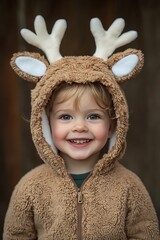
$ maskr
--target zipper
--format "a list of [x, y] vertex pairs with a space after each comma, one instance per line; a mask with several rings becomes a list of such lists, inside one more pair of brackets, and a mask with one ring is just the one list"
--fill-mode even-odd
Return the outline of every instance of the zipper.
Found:
[[71, 175], [69, 175], [70, 178], [74, 184], [77, 192], [77, 238], [78, 240], [82, 240], [82, 205], [84, 201], [82, 190], [82, 188], [84, 184], [89, 178], [92, 174], [92, 171], [87, 177], [82, 184], [80, 188], [78, 188], [76, 184]]
[[83, 195], [81, 191], [80, 192], [80, 188], [79, 190], [78, 188], [77, 197], [78, 204], [82, 204], [83, 202]]
[[82, 238], [82, 212], [83, 196], [82, 191], [79, 189], [78, 188], [77, 195], [77, 236], [78, 240], [81, 240]]

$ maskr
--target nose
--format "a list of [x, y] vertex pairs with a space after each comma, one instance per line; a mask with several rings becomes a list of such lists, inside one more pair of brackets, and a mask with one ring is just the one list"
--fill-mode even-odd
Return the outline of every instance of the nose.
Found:
[[74, 125], [72, 129], [72, 131], [77, 132], [75, 131], [80, 132], [87, 132], [88, 130], [88, 128], [84, 120], [77, 120], [74, 124]]

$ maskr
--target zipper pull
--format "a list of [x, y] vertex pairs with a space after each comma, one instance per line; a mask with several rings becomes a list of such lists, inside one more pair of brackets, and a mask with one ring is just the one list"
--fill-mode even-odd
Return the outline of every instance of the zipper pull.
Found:
[[78, 203], [82, 204], [83, 202], [83, 195], [81, 191], [79, 190], [78, 189], [77, 195], [77, 199]]

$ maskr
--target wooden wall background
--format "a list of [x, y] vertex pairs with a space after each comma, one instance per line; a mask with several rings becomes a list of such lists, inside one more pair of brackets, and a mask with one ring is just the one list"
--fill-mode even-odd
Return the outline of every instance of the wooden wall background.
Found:
[[2, 234], [3, 222], [11, 193], [15, 185], [18, 181], [27, 171], [41, 163], [32, 142], [31, 138], [29, 125], [30, 111], [30, 90], [35, 86], [30, 83], [24, 81], [16, 76], [9, 64], [10, 59], [13, 53], [22, 50], [39, 51], [26, 44], [21, 38], [19, 32], [20, 28], [25, 27], [29, 28], [33, 30], [33, 22], [36, 15], [42, 14], [45, 18], [50, 31], [54, 21], [60, 18], [65, 18], [68, 23], [68, 28], [62, 43], [61, 51], [62, 55], [92, 55], [95, 47], [93, 39], [89, 29], [89, 24], [90, 18], [97, 16], [101, 19], [106, 29], [116, 17], [123, 17], [126, 21], [125, 31], [133, 29], [138, 31], [139, 35], [138, 39], [124, 48], [130, 47], [140, 49], [145, 53], [145, 65], [140, 75], [135, 79], [125, 84], [124, 87], [128, 101], [130, 112], [130, 127], [128, 135], [128, 146], [126, 154], [122, 162], [130, 169], [139, 175], [149, 192], [157, 212], [160, 219], [160, 116], [160, 0], [136, 0], [132, 1], [124, 0], [49, 0], [1, 0], [0, 5], [0, 70], [1, 74], [0, 85], [0, 127], [1, 131], [0, 138], [0, 237]]

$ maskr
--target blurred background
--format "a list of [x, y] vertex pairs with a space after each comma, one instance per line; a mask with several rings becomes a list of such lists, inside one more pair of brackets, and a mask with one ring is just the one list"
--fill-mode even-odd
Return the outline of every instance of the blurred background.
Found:
[[61, 53], [63, 56], [68, 55], [93, 55], [95, 48], [94, 40], [89, 28], [89, 22], [92, 17], [99, 17], [101, 20], [105, 29], [109, 27], [115, 18], [122, 17], [126, 20], [126, 25], [124, 31], [134, 30], [138, 31], [139, 35], [135, 41], [116, 51], [122, 51], [128, 48], [133, 48], [140, 49], [144, 52], [145, 58], [145, 65], [139, 76], [124, 84], [123, 87], [128, 101], [130, 116], [130, 125], [127, 138], [128, 146], [125, 156], [121, 161], [124, 165], [136, 173], [142, 180], [147, 189], [150, 194], [158, 216], [160, 220], [160, 111], [160, 0], [155, 0], [78, 0], [0, 0], [0, 70], [1, 74], [0, 85], [0, 189], [0, 238], [1, 240], [4, 218], [10, 197], [14, 187], [22, 176], [31, 169], [42, 163], [34, 147], [30, 132], [30, 91], [34, 88], [34, 84], [25, 81], [19, 78], [13, 71], [10, 66], [10, 59], [14, 52], [23, 51], [30, 51], [41, 52], [37, 49], [27, 44], [21, 37], [19, 32], [21, 28], [26, 27], [34, 31], [33, 23], [35, 16], [39, 14], [43, 15], [47, 23], [49, 33], [54, 23], [57, 19], [63, 18], [67, 19], [68, 27], [61, 45]]

